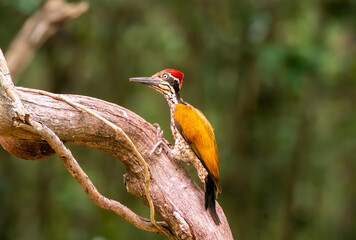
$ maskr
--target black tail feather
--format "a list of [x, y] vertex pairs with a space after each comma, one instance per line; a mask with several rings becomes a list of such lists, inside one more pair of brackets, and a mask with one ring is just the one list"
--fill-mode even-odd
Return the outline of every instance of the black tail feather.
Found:
[[211, 177], [209, 176], [208, 175], [206, 184], [205, 201], [205, 209], [209, 211], [216, 225], [218, 225], [220, 224], [220, 220], [218, 215], [216, 211], [215, 200], [216, 191], [216, 187]]

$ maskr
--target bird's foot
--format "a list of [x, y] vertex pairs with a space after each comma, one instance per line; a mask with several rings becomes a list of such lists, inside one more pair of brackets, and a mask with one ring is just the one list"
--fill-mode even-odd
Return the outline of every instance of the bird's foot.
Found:
[[162, 153], [162, 149], [165, 148], [167, 151], [169, 153], [171, 149], [164, 141], [163, 138], [163, 129], [162, 131], [158, 123], [154, 123], [153, 125], [157, 128], [157, 132], [156, 135], [159, 140], [158, 141], [153, 148], [150, 153], [149, 156], [150, 158], [155, 152], [158, 155]]
[[151, 151], [149, 155], [150, 158], [154, 153], [158, 155], [162, 153], [162, 149], [164, 148], [169, 152], [171, 150], [169, 146], [162, 140], [159, 140], [155, 145]]

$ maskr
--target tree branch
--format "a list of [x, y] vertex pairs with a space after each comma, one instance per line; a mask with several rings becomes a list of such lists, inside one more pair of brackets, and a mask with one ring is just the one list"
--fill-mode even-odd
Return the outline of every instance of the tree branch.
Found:
[[[156, 227], [155, 231], [161, 232], [167, 236], [172, 238], [171, 233], [165, 229], [159, 224], [155, 221], [154, 214], [155, 216], [154, 206], [149, 192], [150, 180], [150, 175], [148, 167], [146, 162], [139, 152], [134, 144], [130, 138], [126, 134], [122, 129], [117, 126], [93, 111], [87, 108], [80, 104], [73, 102], [58, 94], [55, 94], [39, 90], [20, 88], [24, 91], [27, 91], [47, 96], [66, 103], [69, 105], [74, 107], [87, 113], [101, 121], [110, 127], [118, 134], [124, 137], [131, 148], [132, 152], [134, 152], [144, 168], [145, 178], [145, 192], [147, 200], [150, 210], [150, 219], [152, 224]], [[63, 142], [57, 143], [54, 148], [47, 139], [48, 139], [41, 134], [38, 134], [41, 136], [47, 141], [59, 156], [64, 156], [64, 159], [70, 159], [65, 162], [66, 167], [77, 180], [81, 184], [82, 188], [86, 191], [91, 199], [95, 199], [92, 197], [93, 193], [97, 195], [96, 191], [88, 193], [87, 189], [87, 186], [83, 186], [82, 182], [84, 178], [90, 182], [85, 185], [93, 185], [88, 178], [76, 162], [71, 154], [70, 155], [66, 154], [70, 150], [62, 149]], [[73, 168], [79, 168], [76, 172], [81, 172], [79, 179], [76, 174], [73, 174]], [[46, 134], [53, 136], [52, 131]], [[129, 221], [132, 219], [127, 219], [129, 222], [136, 223], [135, 221]], [[94, 201], [98, 206], [103, 207], [95, 201]], [[118, 214], [124, 217], [122, 214]], [[151, 228], [150, 231], [154, 231]], [[56, 139], [58, 137], [55, 135]], [[49, 139], [51, 140], [53, 137]], [[61, 150], [61, 152], [57, 151]]]
[[25, 23], [10, 46], [6, 53], [6, 57], [13, 80], [17, 78], [19, 74], [28, 64], [32, 59], [36, 51], [46, 40], [57, 32], [63, 24], [78, 17], [87, 11], [90, 5], [86, 2], [72, 3], [68, 3], [63, 0], [48, 0], [41, 9], [37, 10]]
[[[179, 239], [232, 239], [231, 232], [221, 207], [217, 203], [217, 211], [222, 222], [221, 226], [216, 226], [208, 212], [204, 208], [204, 193], [193, 181], [181, 165], [174, 160], [169, 158], [165, 153], [148, 157], [151, 150], [158, 140], [156, 136], [156, 128], [132, 112], [114, 104], [90, 97], [74, 95], [60, 95], [71, 101], [82, 105], [98, 114], [122, 129], [134, 143], [137, 149], [146, 160], [151, 174], [150, 193], [156, 211], [168, 225], [169, 229]], [[128, 192], [139, 198], [147, 204], [145, 191], [144, 170], [142, 164], [127, 142], [125, 138], [117, 134], [106, 124], [89, 114], [71, 106], [64, 102], [38, 93], [30, 89], [15, 88], [24, 106], [31, 115], [31, 121], [39, 122], [51, 129], [63, 142], [70, 144], [78, 144], [99, 149], [104, 151], [119, 159], [125, 164], [127, 172], [123, 178]], [[7, 121], [0, 121], [1, 144], [11, 153], [23, 158], [37, 159], [30, 144], [39, 144], [43, 146], [35, 149], [43, 149], [47, 143], [39, 136], [23, 129], [14, 127], [11, 120], [6, 114], [6, 106], [0, 105], [0, 120], [7, 119]], [[11, 138], [12, 148], [7, 149], [5, 142]], [[52, 154], [52, 152], [40, 151], [40, 157]]]
[[[132, 142], [122, 130], [97, 114], [86, 108], [81, 105], [73, 103], [55, 94], [52, 94], [37, 90], [38, 91], [32, 90], [32, 92], [49, 96], [62, 101], [70, 105], [87, 112], [98, 119], [102, 121], [111, 127], [117, 132], [125, 137], [142, 162], [145, 168], [146, 192], [146, 196], [150, 204], [151, 214], [151, 222], [137, 215], [125, 206], [118, 202], [107, 198], [101, 195], [97, 190], [91, 181], [79, 165], [72, 155], [69, 149], [67, 149], [57, 135], [44, 125], [34, 121], [30, 121], [29, 115], [21, 103], [11, 79], [5, 59], [0, 48], [0, 90], [5, 90], [1, 92], [1, 96], [8, 102], [12, 103], [8, 109], [12, 110], [17, 114], [12, 118], [14, 127], [19, 127], [42, 137], [58, 155], [68, 170], [78, 182], [88, 195], [98, 206], [116, 213], [124, 218], [135, 226], [146, 231], [161, 232], [171, 237], [171, 234], [166, 230], [167, 226], [164, 222], [157, 223], [154, 219], [154, 207], [149, 192], [149, 187], [150, 175], [148, 169], [147, 164], [135, 147]], [[31, 152], [32, 145], [26, 144], [25, 147]], [[23, 145], [23, 142], [16, 143], [14, 139], [11, 143], [15, 145], [19, 144]], [[18, 112], [24, 112], [26, 117], [21, 116]], [[1, 139], [0, 143], [5, 141]], [[26, 123], [23, 122], [26, 118]]]

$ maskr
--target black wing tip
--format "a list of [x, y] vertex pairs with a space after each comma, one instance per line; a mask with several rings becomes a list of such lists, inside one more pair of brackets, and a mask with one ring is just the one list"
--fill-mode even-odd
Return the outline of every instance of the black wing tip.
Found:
[[216, 187], [211, 177], [209, 176], [208, 176], [206, 184], [205, 201], [205, 209], [209, 211], [212, 217], [212, 218], [216, 225], [220, 225], [221, 222], [218, 215], [216, 211], [215, 197]]

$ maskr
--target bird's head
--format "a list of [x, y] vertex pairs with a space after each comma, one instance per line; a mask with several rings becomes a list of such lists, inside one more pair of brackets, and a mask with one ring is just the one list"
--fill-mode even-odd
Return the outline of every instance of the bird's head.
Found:
[[151, 77], [140, 77], [130, 78], [131, 83], [132, 82], [137, 82], [149, 85], [151, 87], [164, 95], [178, 94], [182, 86], [184, 74], [181, 72], [177, 70], [173, 69], [166, 69], [159, 72], [158, 72]]

